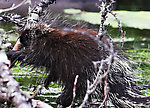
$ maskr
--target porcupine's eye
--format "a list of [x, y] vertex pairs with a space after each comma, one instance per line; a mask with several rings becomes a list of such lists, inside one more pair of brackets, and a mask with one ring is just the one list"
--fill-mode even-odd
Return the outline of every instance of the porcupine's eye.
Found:
[[29, 46], [31, 42], [31, 36], [32, 38], [31, 34], [32, 35], [30, 31], [31, 30], [26, 30], [22, 32], [20, 36], [20, 41], [23, 45], [24, 47]]

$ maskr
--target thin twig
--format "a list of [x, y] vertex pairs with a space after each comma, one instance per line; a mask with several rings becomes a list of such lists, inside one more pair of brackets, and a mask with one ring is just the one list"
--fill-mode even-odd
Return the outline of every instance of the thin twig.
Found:
[[97, 6], [100, 8], [101, 12], [101, 19], [100, 23], [99, 32], [97, 36], [97, 38], [98, 36], [100, 40], [101, 40], [105, 33], [104, 34], [105, 30], [104, 23], [106, 21], [108, 12], [107, 11], [107, 6], [106, 8], [107, 4], [106, 6], [106, 0], [103, 0], [99, 3], [101, 3], [101, 6]]
[[[106, 94], [108, 94], [107, 87], [107, 75], [110, 71], [110, 68], [113, 62], [114, 57], [115, 55], [113, 45], [111, 37], [108, 43], [110, 43], [109, 46], [101, 41], [99, 41], [97, 40], [99, 45], [104, 47], [109, 52], [109, 56], [104, 60], [102, 59], [101, 61], [93, 62], [95, 69], [96, 72], [98, 67], [98, 70], [97, 75], [92, 85], [90, 87], [89, 85], [89, 81], [87, 81], [87, 91], [82, 104], [81, 104], [79, 108], [80, 108], [84, 107], [87, 101], [90, 94], [94, 92], [97, 87], [97, 85], [102, 83], [102, 79], [105, 78], [104, 96], [104, 100], [102, 104], [105, 104], [105, 107], [107, 108], [107, 106], [106, 102], [107, 96]], [[98, 35], [96, 36], [101, 40], [104, 35], [106, 35], [109, 27], [109, 26], [108, 24], [107, 31], [105, 30], [104, 23], [106, 21], [108, 12], [109, 12], [108, 10], [112, 7], [112, 3], [115, 1], [113, 1], [108, 5], [107, 6], [106, 0], [102, 0], [101, 3], [102, 4], [98, 7], [101, 9], [101, 22]], [[106, 71], [103, 70], [105, 70], [104, 67], [105, 64], [109, 65], [108, 66]], [[101, 73], [102, 73], [104, 72], [104, 73], [102, 76]], [[99, 64], [101, 65], [98, 65]]]
[[23, 0], [22, 2], [15, 6], [15, 4], [13, 4], [10, 8], [4, 9], [0, 9], [0, 13], [11, 11], [23, 5], [24, 4], [29, 3], [30, 0]]
[[87, 91], [85, 95], [84, 99], [82, 103], [79, 107], [79, 108], [83, 108], [85, 105], [88, 99], [90, 94], [89, 89], [89, 84], [90, 86], [89, 82], [90, 83], [88, 79], [87, 82]]
[[25, 23], [23, 20], [24, 19], [19, 16], [21, 15], [13, 14], [2, 14], [4, 15], [0, 16], [0, 21], [2, 21], [12, 23], [19, 27], [23, 27]]
[[105, 103], [107, 99], [108, 95], [108, 92], [110, 91], [107, 90], [105, 97], [103, 101], [99, 107], [99, 108], [103, 107], [104, 104], [105, 108], [108, 106], [106, 105], [105, 107]]
[[32, 94], [32, 98], [34, 98], [36, 95], [37, 97], [37, 95], [41, 90], [43, 87], [42, 85], [38, 85], [35, 92]]
[[117, 14], [112, 12], [113, 11], [109, 11], [109, 13], [111, 13], [115, 18], [117, 22], [119, 30], [120, 30], [122, 37], [122, 46], [123, 48], [125, 34], [122, 28], [120, 21], [117, 17]]
[[93, 84], [89, 87], [89, 81], [87, 81], [87, 87], [88, 85], [87, 89], [88, 88], [85, 96], [83, 102], [79, 107], [79, 108], [83, 108], [85, 105], [87, 101], [90, 94], [94, 92], [98, 84], [101, 83], [103, 78], [105, 78], [108, 73], [107, 72], [103, 74], [105, 75], [103, 75], [99, 76], [100, 70], [99, 73], [98, 73], [96, 78]]
[[15, 45], [12, 50], [16, 51], [17, 49], [18, 51], [20, 44], [21, 46], [20, 39], [18, 39]]
[[39, 16], [40, 18], [41, 14], [44, 10], [46, 8], [50, 5], [56, 2], [56, 0], [42, 0], [41, 2], [32, 9], [30, 5], [29, 6], [29, 13], [28, 11], [29, 16], [28, 16], [26, 24], [25, 29], [30, 29], [30, 28], [35, 26], [39, 21]]
[[75, 99], [76, 95], [76, 86], [79, 75], [76, 75], [74, 83], [73, 93], [73, 97], [72, 104], [67, 108], [72, 108], [72, 107], [74, 104]]
[[[104, 86], [104, 104], [105, 108], [107, 108], [107, 99], [106, 101], [107, 97], [106, 99], [107, 95], [107, 91], [108, 93], [107, 89], [108, 83], [107, 84], [108, 80], [108, 76], [105, 77]], [[104, 72], [105, 74], [105, 69]]]

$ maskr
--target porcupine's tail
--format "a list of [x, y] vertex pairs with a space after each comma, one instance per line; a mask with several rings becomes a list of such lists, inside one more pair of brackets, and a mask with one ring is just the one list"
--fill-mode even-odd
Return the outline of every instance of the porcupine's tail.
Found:
[[119, 55], [117, 56], [116, 56], [113, 64], [111, 69], [111, 73], [109, 73], [108, 78], [109, 76], [108, 81], [110, 89], [109, 96], [113, 104], [118, 108], [143, 108], [144, 106], [144, 104], [150, 104], [150, 96], [145, 96], [140, 92], [139, 88], [135, 83], [131, 74], [133, 74], [134, 70], [133, 70], [131, 65], [132, 65], [129, 61], [129, 60], [124, 57], [120, 55]]

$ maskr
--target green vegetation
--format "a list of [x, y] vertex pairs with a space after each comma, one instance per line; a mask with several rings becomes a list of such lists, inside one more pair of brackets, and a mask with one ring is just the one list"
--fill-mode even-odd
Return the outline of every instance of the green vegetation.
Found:
[[[46, 76], [44, 67], [43, 69], [33, 69], [31, 68], [33, 67], [29, 66], [22, 67], [20, 63], [16, 63], [15, 67], [11, 68], [11, 70], [13, 73], [15, 78], [20, 84], [21, 89], [28, 93], [33, 94], [36, 89], [38, 85], [41, 85], [41, 82], [43, 78], [43, 81]], [[56, 102], [55, 104], [56, 99], [59, 95], [61, 92], [62, 88], [57, 85], [59, 84], [52, 82], [49, 87], [48, 89], [43, 88], [40, 94], [35, 97], [35, 99], [40, 100], [47, 103], [53, 105], [51, 106], [56, 107]], [[42, 85], [44, 86], [43, 83]]]
[[137, 74], [139, 78], [140, 79], [136, 82], [139, 84], [150, 84], [150, 49], [139, 49], [137, 50], [127, 50], [124, 52], [128, 53], [129, 56], [131, 60], [135, 62], [136, 64], [137, 62], [137, 66], [135, 67], [137, 67], [136, 71], [137, 69]]
[[16, 62], [16, 67], [14, 67], [10, 70], [12, 71], [14, 75], [16, 80], [19, 81], [20, 85], [22, 85], [26, 87], [32, 86], [33, 87], [39, 85], [36, 83], [40, 82], [40, 80], [43, 76], [41, 71], [34, 69], [33, 71], [32, 68], [28, 66], [24, 67], [21, 67], [19, 62], [18, 65]]
[[76, 9], [70, 8], [72, 9], [65, 9], [64, 12], [68, 14], [80, 14], [82, 11], [80, 9]]
[[[118, 18], [121, 22], [121, 25], [124, 27], [128, 27], [142, 29], [150, 29], [150, 17], [147, 16], [150, 16], [150, 12], [146, 11], [114, 11], [114, 13], [116, 13]], [[73, 14], [69, 16], [71, 18], [77, 20], [81, 20], [94, 24], [100, 24], [100, 13], [96, 12], [79, 12], [78, 8], [77, 10], [73, 9], [66, 9], [65, 8], [64, 13], [69, 14]], [[118, 27], [117, 24], [117, 23], [114, 17], [110, 14], [108, 14], [108, 18], [106, 22], [105, 23], [107, 26], [110, 22], [110, 25], [114, 28]], [[76, 14], [77, 13], [79, 14]]]

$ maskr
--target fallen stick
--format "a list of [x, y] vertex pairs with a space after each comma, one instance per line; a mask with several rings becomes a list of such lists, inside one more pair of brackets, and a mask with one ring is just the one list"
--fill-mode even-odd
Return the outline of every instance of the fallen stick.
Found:
[[19, 83], [13, 78], [13, 74], [12, 73], [9, 69], [9, 64], [10, 64], [4, 51], [0, 51], [0, 102], [2, 103], [7, 102], [11, 103], [17, 107], [18, 108], [52, 108], [51, 106], [45, 103], [40, 101], [41, 100], [35, 100], [31, 98], [33, 97], [28, 94], [24, 93], [23, 93], [21, 89], [19, 87]]

